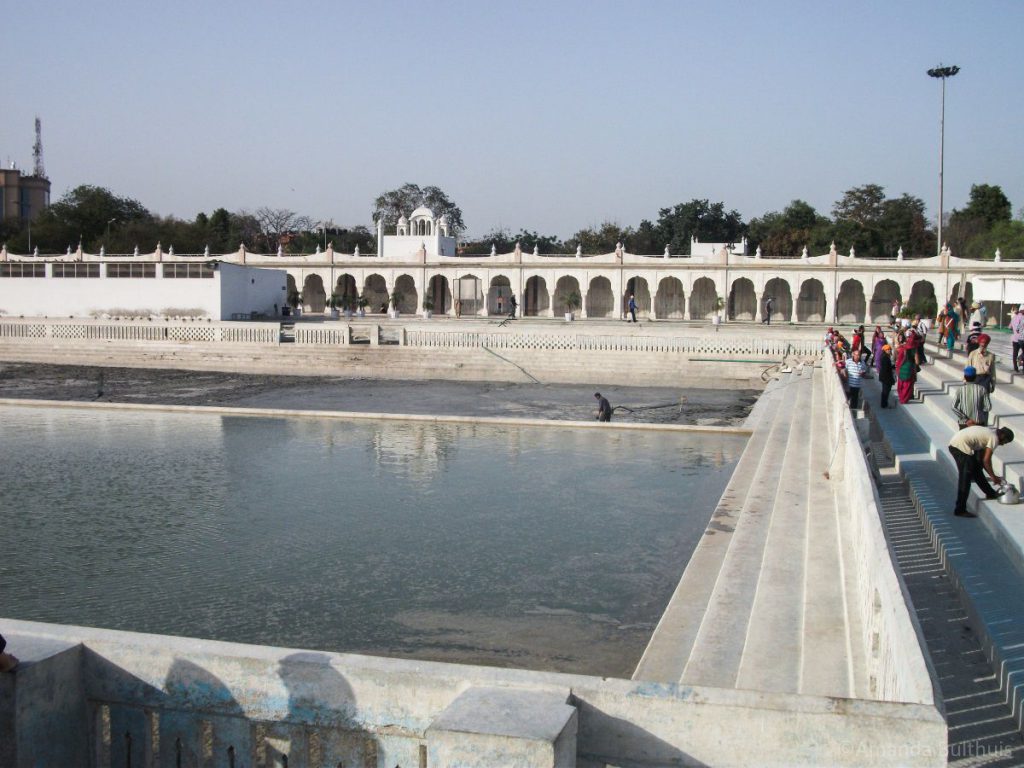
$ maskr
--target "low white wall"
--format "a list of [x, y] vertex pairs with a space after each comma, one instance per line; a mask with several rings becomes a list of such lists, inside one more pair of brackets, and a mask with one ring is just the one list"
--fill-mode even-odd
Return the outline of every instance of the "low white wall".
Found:
[[235, 315], [250, 315], [257, 313], [272, 317], [279, 315], [280, 308], [287, 304], [287, 271], [282, 269], [269, 269], [245, 267], [223, 263], [219, 263], [216, 267], [220, 284], [220, 296], [219, 319], [230, 320]]
[[284, 307], [286, 272], [220, 263], [212, 278], [165, 278], [163, 274], [164, 263], [138, 263], [134, 265], [154, 267], [155, 277], [107, 278], [111, 263], [98, 264], [100, 277], [86, 278], [52, 278], [54, 263], [46, 263], [46, 277], [0, 277], [0, 316], [19, 317], [89, 318], [105, 315], [141, 314], [157, 316], [187, 315], [227, 321], [236, 313], [249, 314], [254, 311], [273, 316], [275, 304]]
[[926, 660], [923, 639], [912, 617], [914, 609], [902, 580], [895, 569], [895, 557], [890, 549], [882, 526], [881, 507], [867, 462], [841, 382], [830, 366], [831, 359], [826, 355], [824, 386], [829, 412], [830, 446], [833, 456], [830, 474], [841, 486], [835, 491], [845, 495], [851, 517], [851, 550], [855, 553], [860, 605], [852, 608], [864, 618], [863, 635], [860, 639], [869, 674], [870, 696], [886, 700], [941, 705]]
[[47, 264], [47, 278], [0, 278], [0, 311], [5, 316], [44, 317], [90, 317], [127, 312], [161, 315], [167, 310], [197, 310], [188, 314], [220, 319], [220, 288], [218, 279], [163, 279], [160, 264], [156, 264], [156, 278], [109, 278], [104, 276], [107, 264], [101, 265], [101, 278], [54, 278], [49, 276], [52, 265]]
[[[91, 704], [97, 755], [99, 768], [126, 764], [126, 744], [132, 747], [132, 764], [174, 764], [174, 749], [179, 738], [186, 755], [208, 738], [224, 753], [232, 746], [239, 765], [271, 764], [267, 756], [286, 755], [291, 768], [315, 765], [417, 765], [432, 722], [469, 687], [513, 688], [562, 694], [579, 712], [578, 761], [590, 765], [926, 766], [945, 766], [945, 722], [930, 706], [714, 689], [581, 676], [283, 649], [6, 620], [0, 620], [0, 628], [26, 664], [47, 665], [50, 655], [37, 647], [69, 642], [84, 644], [80, 684]], [[91, 724], [68, 715], [63, 728], [52, 733], [53, 742], [87, 733]], [[115, 738], [103, 743], [105, 717]], [[154, 732], [159, 734], [160, 755], [154, 755]], [[58, 680], [73, 689], [76, 681]]]

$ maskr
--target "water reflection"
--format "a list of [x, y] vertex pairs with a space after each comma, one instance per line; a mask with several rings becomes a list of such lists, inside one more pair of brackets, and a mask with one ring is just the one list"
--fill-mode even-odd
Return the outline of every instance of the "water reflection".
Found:
[[327, 650], [348, 650], [616, 674], [636, 661], [719, 497], [745, 441], [734, 436], [489, 425], [248, 418], [160, 413], [28, 409], [0, 408], [4, 439], [0, 467], [0, 582], [6, 616]]

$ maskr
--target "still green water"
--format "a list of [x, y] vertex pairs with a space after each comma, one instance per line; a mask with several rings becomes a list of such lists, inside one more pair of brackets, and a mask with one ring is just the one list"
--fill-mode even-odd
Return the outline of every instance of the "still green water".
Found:
[[311, 649], [360, 652], [626, 676], [635, 665], [728, 479], [746, 439], [740, 436], [501, 426], [258, 418], [184, 414], [0, 407], [0, 616]]

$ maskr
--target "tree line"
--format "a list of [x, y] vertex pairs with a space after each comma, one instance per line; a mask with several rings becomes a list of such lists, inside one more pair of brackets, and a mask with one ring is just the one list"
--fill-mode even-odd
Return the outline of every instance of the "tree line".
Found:
[[[902, 249], [906, 258], [935, 255], [937, 249], [935, 229], [926, 217], [924, 201], [907, 194], [888, 198], [882, 185], [868, 184], [846, 190], [827, 216], [803, 200], [794, 200], [781, 211], [772, 211], [747, 221], [723, 203], [697, 199], [660, 209], [656, 218], [642, 220], [634, 227], [608, 221], [580, 230], [566, 240], [527, 229], [496, 228], [479, 237], [467, 237], [461, 208], [439, 187], [407, 184], [377, 196], [371, 210], [371, 221], [383, 220], [386, 233], [394, 233], [399, 217], [422, 205], [448, 218], [450, 233], [458, 239], [460, 254], [481, 254], [512, 251], [517, 243], [525, 252], [537, 249], [540, 254], [573, 253], [579, 247], [586, 253], [608, 253], [621, 244], [630, 253], [661, 254], [667, 246], [673, 255], [689, 255], [692, 237], [704, 242], [738, 243], [745, 236], [751, 254], [759, 247], [764, 258], [798, 258], [805, 247], [812, 256], [827, 252], [833, 242], [841, 252], [871, 257], [893, 257]], [[11, 252], [26, 253], [36, 248], [43, 254], [83, 248], [86, 252], [131, 253], [137, 247], [147, 253], [159, 244], [178, 253], [228, 253], [242, 246], [257, 252], [310, 253], [331, 243], [340, 252], [376, 252], [376, 233], [366, 225], [339, 226], [288, 210], [267, 207], [232, 212], [222, 207], [189, 220], [154, 214], [138, 201], [97, 186], [82, 185], [65, 194], [29, 224], [13, 218], [0, 223], [0, 240]], [[948, 213], [943, 235], [955, 255], [991, 259], [998, 247], [1006, 259], [1024, 259], [1024, 219], [1013, 217], [1011, 203], [998, 185], [973, 184], [966, 207]]]

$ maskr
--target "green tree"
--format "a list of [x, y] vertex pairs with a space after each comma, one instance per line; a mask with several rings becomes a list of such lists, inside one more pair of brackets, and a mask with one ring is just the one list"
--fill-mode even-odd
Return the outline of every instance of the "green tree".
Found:
[[885, 200], [882, 205], [881, 215], [877, 224], [882, 246], [882, 255], [895, 256], [901, 247], [908, 256], [932, 255], [936, 252], [935, 235], [930, 229], [925, 214], [925, 204], [921, 199], [904, 193], [901, 197]]
[[971, 187], [968, 205], [961, 211], [954, 211], [952, 218], [961, 217], [969, 219], [980, 219], [990, 228], [998, 222], [1009, 222], [1012, 217], [1011, 203], [998, 185], [976, 184]]
[[415, 184], [407, 183], [397, 189], [386, 191], [375, 199], [372, 214], [373, 221], [384, 218], [386, 232], [393, 233], [395, 224], [402, 215], [408, 215], [419, 206], [427, 206], [439, 219], [443, 214], [449, 217], [449, 230], [451, 235], [457, 237], [466, 230], [461, 209], [439, 188], [435, 186], [420, 187]]
[[745, 234], [746, 227], [740, 214], [734, 210], [726, 211], [723, 202], [710, 203], [707, 199], [694, 199], [687, 203], [678, 204], [671, 208], [660, 209], [657, 226], [664, 242], [670, 246], [672, 252], [678, 254], [690, 254], [691, 240], [694, 237], [703, 242], [735, 242]]
[[51, 252], [63, 250], [67, 247], [76, 248], [80, 239], [86, 251], [97, 251], [108, 236], [108, 225], [111, 235], [126, 225], [152, 223], [154, 217], [142, 204], [132, 198], [120, 197], [100, 186], [82, 185], [67, 193], [59, 200], [40, 213], [32, 227], [33, 243]]
[[792, 201], [783, 212], [770, 212], [750, 221], [747, 231], [749, 247], [752, 251], [760, 247], [763, 255], [770, 258], [795, 258], [800, 256], [806, 246], [812, 256], [829, 249], [831, 220], [820, 214], [810, 204], [798, 199]]
[[565, 244], [567, 251], [575, 251], [578, 246], [582, 248], [582, 252], [591, 254], [606, 253], [614, 251], [619, 243], [627, 244], [634, 232], [628, 227], [624, 228], [614, 222], [606, 221], [596, 228], [588, 228], [577, 231]]

